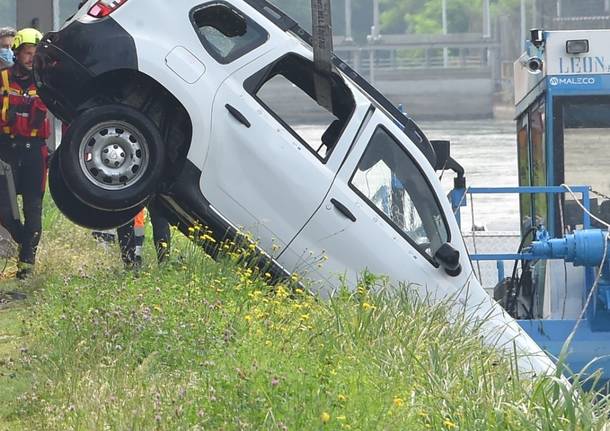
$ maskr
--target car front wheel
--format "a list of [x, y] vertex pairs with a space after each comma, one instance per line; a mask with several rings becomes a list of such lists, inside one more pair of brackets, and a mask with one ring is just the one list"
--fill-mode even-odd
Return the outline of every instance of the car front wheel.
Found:
[[155, 191], [164, 169], [165, 150], [163, 140], [157, 127], [148, 117], [130, 106], [118, 104], [110, 104], [88, 109], [80, 114], [70, 125], [62, 140], [59, 162], [62, 175], [68, 187], [83, 203], [98, 209], [108, 211], [125, 210], [139, 206]]

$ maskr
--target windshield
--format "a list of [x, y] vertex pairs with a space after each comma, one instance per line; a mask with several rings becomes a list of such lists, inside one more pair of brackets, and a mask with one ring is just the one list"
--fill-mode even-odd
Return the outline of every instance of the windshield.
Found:
[[[571, 185], [590, 185], [593, 189], [591, 207], [593, 213], [605, 221], [610, 223], [610, 96], [595, 96], [593, 97], [571, 97], [563, 99], [561, 105], [562, 122], [560, 131], [563, 136], [564, 162], [564, 183]], [[566, 198], [566, 206], [567, 218], [573, 211], [573, 199], [569, 194]], [[572, 225], [569, 220], [565, 225]]]

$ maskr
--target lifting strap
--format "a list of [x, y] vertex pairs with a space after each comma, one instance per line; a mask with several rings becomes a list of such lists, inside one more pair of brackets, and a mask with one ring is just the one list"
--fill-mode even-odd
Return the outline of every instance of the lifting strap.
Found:
[[312, 41], [314, 56], [314, 84], [316, 99], [320, 106], [333, 113], [332, 92], [331, 78], [332, 72], [332, 59], [333, 47], [332, 30], [331, 7], [330, 0], [311, 0], [312, 10]]

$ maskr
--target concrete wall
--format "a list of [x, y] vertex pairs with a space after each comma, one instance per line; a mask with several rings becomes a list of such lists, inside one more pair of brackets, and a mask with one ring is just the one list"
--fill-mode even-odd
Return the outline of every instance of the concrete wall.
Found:
[[[393, 77], [380, 77], [376, 82], [376, 87], [393, 103], [397, 106], [401, 104], [411, 117], [417, 120], [467, 120], [487, 118], [493, 118], [493, 103], [494, 85], [491, 77], [478, 76], [474, 74], [470, 76], [455, 76], [424, 74], [419, 76], [405, 77], [400, 80]], [[275, 107], [282, 112], [291, 123], [318, 124], [320, 117], [312, 110], [308, 110], [305, 105], [285, 96], [293, 92], [284, 84], [268, 84], [273, 86], [273, 90], [268, 92], [271, 101], [270, 105]]]
[[378, 80], [376, 86], [384, 95], [396, 105], [401, 104], [409, 115], [418, 120], [462, 120], [488, 118], [493, 117], [493, 80], [489, 78], [439, 78], [432, 79], [421, 79], [398, 81]]

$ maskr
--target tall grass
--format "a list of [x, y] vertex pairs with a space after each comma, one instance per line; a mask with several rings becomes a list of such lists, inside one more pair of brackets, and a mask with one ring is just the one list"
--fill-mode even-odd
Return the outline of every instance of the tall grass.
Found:
[[[395, 297], [369, 295], [370, 286], [384, 280], [367, 274], [356, 292], [343, 291], [330, 301], [320, 301], [290, 283], [268, 286], [269, 275], [244, 266], [240, 251], [233, 250], [216, 263], [185, 239], [174, 238], [173, 263], [160, 268], [151, 263], [138, 273], [123, 271], [116, 247], [106, 248], [94, 244], [87, 232], [72, 227], [52, 209], [47, 210], [48, 228], [42, 250], [38, 276], [29, 306], [20, 312], [28, 347], [15, 353], [14, 369], [28, 378], [28, 386], [14, 399], [0, 407], [0, 423], [10, 423], [10, 429], [55, 430], [151, 429], [296, 430], [602, 430], [607, 422], [609, 403], [602, 395], [582, 391], [577, 383], [569, 390], [551, 377], [523, 381], [514, 373], [511, 359], [485, 347], [465, 322], [448, 323], [446, 306], [430, 307], [412, 296], [407, 285]], [[13, 384], [9, 376], [0, 376], [0, 388], [9, 388]], [[153, 261], [153, 251], [148, 249], [148, 263]]]

